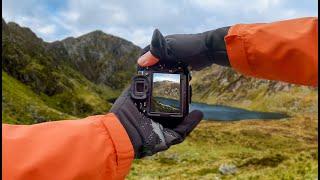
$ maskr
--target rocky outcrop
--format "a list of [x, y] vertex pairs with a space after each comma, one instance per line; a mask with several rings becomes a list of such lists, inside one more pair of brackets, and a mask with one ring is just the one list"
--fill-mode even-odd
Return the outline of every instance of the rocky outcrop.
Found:
[[98, 84], [104, 84], [114, 88], [122, 88], [134, 72], [136, 61], [140, 52], [140, 48], [132, 43], [121, 38], [106, 34], [101, 31], [95, 31], [76, 38], [69, 38], [51, 43], [46, 46], [48, 50], [58, 62], [62, 59], [70, 63], [72, 67], [78, 71], [91, 81]]

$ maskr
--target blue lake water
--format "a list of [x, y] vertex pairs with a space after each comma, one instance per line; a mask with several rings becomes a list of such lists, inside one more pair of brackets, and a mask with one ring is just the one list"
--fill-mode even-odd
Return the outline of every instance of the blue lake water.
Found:
[[[203, 103], [198, 103], [194, 102], [190, 104], [189, 111], [196, 110], [201, 110], [204, 114], [204, 118], [202, 118], [206, 120], [221, 121], [232, 121], [254, 119], [279, 119], [286, 118], [290, 117], [287, 114], [274, 112], [266, 112], [252, 111], [244, 109], [234, 107], [218, 105], [207, 104]], [[176, 100], [159, 97], [156, 98], [160, 103], [176, 107], [180, 106], [179, 105], [179, 101]]]

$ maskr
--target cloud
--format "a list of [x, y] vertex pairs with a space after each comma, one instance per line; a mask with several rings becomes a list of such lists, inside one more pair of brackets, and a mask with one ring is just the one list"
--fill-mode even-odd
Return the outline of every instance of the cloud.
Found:
[[180, 82], [180, 74], [176, 74], [162, 73], [154, 73], [153, 76], [153, 80], [154, 82], [165, 81], [169, 81], [176, 82], [176, 83]]
[[291, 0], [230, 0], [226, 1], [218, 0], [182, 0], [178, 1], [166, 0], [102, 0], [57, 0], [53, 1], [49, 0], [3, 0], [3, 15], [6, 21], [14, 21], [24, 26], [30, 27], [38, 35], [46, 41], [60, 40], [69, 36], [78, 36], [98, 29], [111, 34], [122, 37], [129, 40], [142, 47], [146, 46], [150, 41], [153, 30], [157, 28], [165, 35], [169, 34], [184, 33], [196, 33], [238, 23], [246, 23], [267, 22], [304, 16], [317, 16], [317, 10], [318, 1], [314, 0], [307, 1]]
[[44, 35], [50, 35], [54, 33], [55, 33], [56, 29], [56, 26], [54, 25], [48, 25], [41, 27], [37, 28], [40, 33]]
[[215, 0], [190, 0], [190, 2], [197, 6], [201, 7], [203, 9], [211, 11], [214, 10], [224, 10], [229, 12], [232, 11], [236, 10], [236, 9], [241, 12], [254, 12], [261, 13], [275, 6], [279, 6], [278, 5], [283, 2], [280, 0], [257, 0], [253, 1], [243, 0], [231, 0], [227, 1]]
[[133, 28], [128, 34], [128, 29], [126, 28], [121, 28], [111, 27], [105, 29], [105, 32], [107, 32], [111, 34], [114, 34], [118, 36], [123, 38], [128, 39], [136, 44], [141, 46], [142, 48], [147, 45], [150, 41], [150, 38], [152, 35], [154, 28], [150, 27], [140, 28]]

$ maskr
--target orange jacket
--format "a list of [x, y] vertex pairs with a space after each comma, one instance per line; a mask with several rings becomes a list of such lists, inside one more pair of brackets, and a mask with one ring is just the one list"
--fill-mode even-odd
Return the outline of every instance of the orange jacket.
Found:
[[245, 75], [272, 80], [278, 80], [302, 85], [317, 86], [318, 84], [318, 18], [301, 18], [297, 19], [276, 22], [272, 23], [248, 24], [240, 24], [230, 27], [228, 34], [225, 38], [228, 56], [232, 67], [236, 70]]
[[114, 114], [110, 114], [93, 116], [79, 120], [70, 120], [49, 122], [32, 125], [12, 125], [2, 124], [2, 179], [7, 180], [14, 180], [18, 179], [29, 180], [72, 180], [70, 179], [89, 180], [124, 179], [130, 168], [134, 155], [133, 148], [127, 133]]
[[[9, 125], [3, 124], [2, 139], [2, 178], [6, 180], [17, 179], [47, 180], [54, 179], [123, 179], [128, 173], [134, 154], [132, 145], [126, 132], [113, 113], [105, 115], [93, 116], [80, 120], [73, 120], [50, 122], [33, 125]], [[232, 66], [242, 73], [253, 76], [270, 79], [281, 80], [294, 83], [316, 86], [318, 81], [317, 77], [318, 69], [318, 40], [317, 18], [302, 18], [298, 19], [265, 24], [255, 24], [247, 25], [241, 24], [231, 27], [228, 34], [225, 38], [229, 58]]]

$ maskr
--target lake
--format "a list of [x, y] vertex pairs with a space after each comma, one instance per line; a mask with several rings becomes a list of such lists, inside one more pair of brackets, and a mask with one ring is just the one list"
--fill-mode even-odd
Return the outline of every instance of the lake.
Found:
[[[192, 102], [189, 107], [189, 111], [196, 110], [196, 109], [201, 111], [205, 114], [203, 119], [207, 120], [216, 121], [235, 121], [239, 120], [258, 119], [264, 120], [265, 119], [279, 119], [286, 118], [290, 117], [288, 115], [284, 113], [274, 112], [267, 112], [253, 111], [240, 108], [233, 107], [220, 105], [216, 105], [203, 103]], [[161, 103], [164, 104], [177, 107], [179, 103], [180, 102], [176, 100], [159, 97], [155, 98]]]

